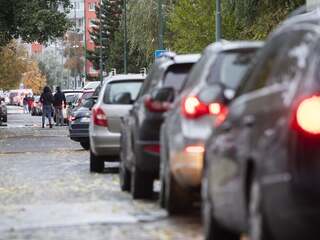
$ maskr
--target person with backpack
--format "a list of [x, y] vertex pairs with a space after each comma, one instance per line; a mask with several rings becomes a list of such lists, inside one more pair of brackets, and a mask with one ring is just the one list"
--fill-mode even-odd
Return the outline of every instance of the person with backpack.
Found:
[[45, 118], [47, 117], [48, 119], [50, 128], [52, 128], [52, 124], [51, 120], [52, 116], [52, 105], [54, 101], [53, 95], [51, 91], [50, 87], [46, 86], [45, 88], [44, 86], [43, 92], [40, 97], [40, 101], [42, 104], [43, 111], [42, 118], [42, 128], [46, 127], [45, 126]]
[[53, 102], [55, 112], [56, 126], [63, 126], [64, 121], [63, 110], [63, 106], [65, 109], [67, 105], [66, 98], [63, 92], [62, 93], [60, 86], [56, 87], [56, 92], [54, 95], [54, 104]]

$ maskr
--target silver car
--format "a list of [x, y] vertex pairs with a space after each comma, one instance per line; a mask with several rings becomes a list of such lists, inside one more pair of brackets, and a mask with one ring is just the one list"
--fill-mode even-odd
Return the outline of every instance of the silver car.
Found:
[[93, 108], [89, 127], [90, 149], [90, 172], [104, 172], [104, 161], [114, 161], [118, 159], [120, 147], [121, 118], [125, 116], [129, 111], [137, 98], [145, 78], [145, 76], [140, 74], [129, 74], [127, 75], [116, 75], [111, 77], [106, 80], [101, 90], [96, 104]]

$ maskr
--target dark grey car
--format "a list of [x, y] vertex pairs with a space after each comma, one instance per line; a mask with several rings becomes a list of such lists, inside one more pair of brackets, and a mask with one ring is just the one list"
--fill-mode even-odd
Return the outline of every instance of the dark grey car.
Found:
[[204, 144], [211, 132], [215, 121], [221, 121], [221, 118], [226, 114], [225, 110], [232, 99], [235, 91], [241, 83], [241, 79], [255, 55], [257, 50], [263, 46], [263, 42], [224, 42], [210, 45], [204, 51], [202, 57], [192, 70], [186, 80], [183, 92], [178, 97], [173, 105], [172, 110], [168, 112], [166, 119], [162, 127], [161, 136], [161, 186], [160, 202], [162, 206], [166, 207], [167, 211], [171, 214], [179, 212], [184, 212], [191, 207], [193, 200], [200, 199], [200, 188], [202, 177]]
[[205, 167], [205, 175], [203, 183], [203, 190], [204, 220], [206, 239], [230, 239], [238, 240], [242, 233], [248, 233], [251, 240], [282, 240], [319, 239], [320, 205], [320, 113], [320, 84], [319, 80], [320, 48], [320, 15], [318, 10], [313, 12], [293, 17], [283, 23], [270, 37], [258, 55], [254, 64], [244, 79], [243, 83], [236, 94], [236, 98], [230, 106], [228, 116], [219, 128], [214, 131], [206, 144]]

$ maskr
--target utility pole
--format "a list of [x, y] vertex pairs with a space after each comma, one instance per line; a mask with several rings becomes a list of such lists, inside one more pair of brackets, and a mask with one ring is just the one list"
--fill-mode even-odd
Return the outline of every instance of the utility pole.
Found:
[[128, 48], [127, 43], [127, 0], [124, 0], [124, 73], [127, 74], [128, 57], [128, 51], [127, 53]]
[[217, 42], [221, 40], [222, 34], [222, 28], [221, 24], [222, 22], [221, 17], [222, 19], [221, 14], [221, 0], [216, 0], [216, 35], [215, 33], [216, 37], [216, 40]]
[[158, 0], [158, 8], [159, 24], [159, 50], [163, 50], [164, 48], [164, 25], [163, 8], [163, 0]]
[[102, 53], [102, 0], [100, 1], [99, 18], [99, 24], [100, 22], [99, 31], [99, 39], [100, 37], [99, 44], [100, 44], [99, 51], [99, 61], [100, 77], [100, 83], [102, 87], [103, 81], [103, 70]]

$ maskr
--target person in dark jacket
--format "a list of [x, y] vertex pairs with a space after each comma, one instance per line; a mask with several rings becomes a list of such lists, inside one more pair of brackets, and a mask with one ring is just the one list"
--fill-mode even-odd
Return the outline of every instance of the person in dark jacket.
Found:
[[54, 103], [53, 103], [55, 111], [56, 126], [62, 126], [64, 121], [63, 110], [62, 112], [63, 107], [66, 108], [67, 102], [66, 103], [66, 98], [63, 92], [61, 92], [61, 88], [59, 87], [60, 86], [56, 87], [56, 92], [54, 95]]
[[49, 125], [51, 129], [52, 128], [52, 124], [51, 120], [52, 114], [52, 106], [54, 99], [51, 90], [48, 86], [45, 86], [43, 92], [40, 97], [40, 102], [41, 102], [43, 107], [42, 122], [42, 128], [46, 127], [45, 126], [45, 117], [47, 117], [49, 121]]

